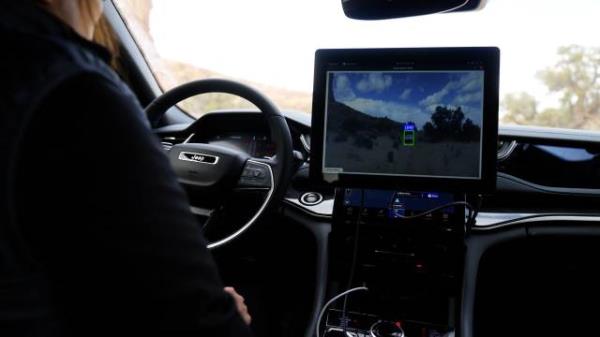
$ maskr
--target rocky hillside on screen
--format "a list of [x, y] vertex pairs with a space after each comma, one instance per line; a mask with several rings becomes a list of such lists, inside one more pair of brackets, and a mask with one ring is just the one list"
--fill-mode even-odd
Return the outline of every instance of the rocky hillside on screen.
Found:
[[328, 104], [328, 115], [327, 119], [328, 141], [339, 142], [344, 142], [351, 138], [355, 146], [371, 149], [376, 145], [373, 140], [380, 136], [387, 136], [395, 143], [395, 147], [399, 146], [400, 136], [404, 129], [404, 123], [400, 123], [385, 117], [374, 117], [356, 110], [342, 103], [337, 102], [331, 99]]

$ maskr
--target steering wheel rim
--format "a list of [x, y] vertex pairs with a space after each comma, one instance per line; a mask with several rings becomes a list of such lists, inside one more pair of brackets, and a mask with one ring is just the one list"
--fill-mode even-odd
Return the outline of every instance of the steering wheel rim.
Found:
[[[272, 140], [276, 146], [276, 155], [273, 160], [267, 163], [251, 157], [236, 158], [232, 161], [245, 160], [244, 169], [250, 162], [255, 168], [264, 165], [268, 166], [268, 174], [272, 182], [272, 186], [264, 202], [252, 218], [247, 223], [234, 233], [221, 240], [207, 244], [210, 250], [224, 245], [232, 241], [250, 228], [270, 206], [281, 199], [285, 193], [293, 164], [293, 148], [291, 134], [285, 118], [280, 112], [276, 105], [260, 92], [247, 85], [235, 81], [220, 79], [205, 79], [187, 83], [174, 88], [155, 99], [145, 110], [152, 127], [156, 128], [166, 111], [180, 102], [186, 99], [197, 95], [209, 93], [223, 93], [235, 95], [245, 99], [256, 106], [263, 114], [270, 130]], [[171, 160], [184, 159], [180, 156], [183, 152], [170, 156]], [[211, 145], [208, 149], [218, 151], [223, 150]], [[178, 151], [175, 145], [170, 151]], [[204, 170], [210, 165], [201, 165]]]

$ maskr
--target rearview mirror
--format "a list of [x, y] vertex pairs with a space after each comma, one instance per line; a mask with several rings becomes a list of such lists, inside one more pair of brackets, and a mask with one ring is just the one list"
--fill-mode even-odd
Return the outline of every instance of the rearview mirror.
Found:
[[346, 16], [353, 19], [368, 20], [376, 20], [398, 18], [416, 16], [429, 14], [462, 11], [470, 11], [479, 9], [485, 6], [487, 0], [341, 0], [344, 12]]

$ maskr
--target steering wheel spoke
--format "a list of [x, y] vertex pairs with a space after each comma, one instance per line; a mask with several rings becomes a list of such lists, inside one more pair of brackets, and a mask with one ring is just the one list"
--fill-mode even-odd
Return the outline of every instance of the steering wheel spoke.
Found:
[[215, 210], [215, 209], [204, 208], [202, 207], [192, 206], [191, 205], [190, 210], [194, 215], [204, 217], [209, 218], [214, 214]]

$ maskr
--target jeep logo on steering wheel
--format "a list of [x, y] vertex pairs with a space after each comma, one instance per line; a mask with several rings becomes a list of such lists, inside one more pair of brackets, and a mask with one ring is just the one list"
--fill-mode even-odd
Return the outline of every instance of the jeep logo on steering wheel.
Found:
[[178, 159], [180, 160], [206, 164], [210, 164], [213, 165], [218, 163], [219, 157], [200, 153], [186, 152], [181, 152], [179, 155]]

